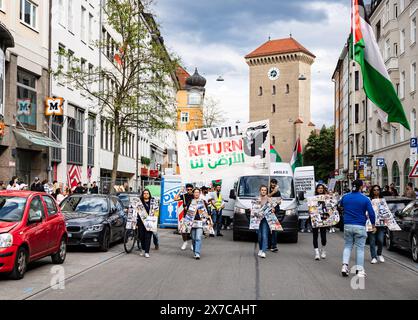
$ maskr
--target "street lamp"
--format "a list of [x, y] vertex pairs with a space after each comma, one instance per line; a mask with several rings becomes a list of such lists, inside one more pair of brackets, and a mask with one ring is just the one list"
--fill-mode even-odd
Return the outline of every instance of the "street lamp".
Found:
[[302, 74], [301, 74], [298, 79], [298, 80], [303, 81], [308, 79]]
[[223, 80], [225, 79], [221, 76], [219, 76], [216, 80], [216, 81], [221, 82], [225, 81]]

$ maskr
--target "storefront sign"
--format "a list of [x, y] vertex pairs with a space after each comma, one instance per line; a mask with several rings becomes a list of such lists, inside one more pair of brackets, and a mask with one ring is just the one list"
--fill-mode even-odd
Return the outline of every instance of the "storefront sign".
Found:
[[146, 168], [141, 168], [141, 176], [148, 177], [149, 173], [148, 169]]
[[157, 170], [150, 170], [150, 177], [153, 178], [158, 178], [159, 175], [159, 171]]
[[64, 114], [63, 111], [63, 105], [64, 99], [59, 97], [60, 98], [53, 98], [50, 97], [46, 98], [46, 106], [45, 115], [48, 116], [53, 116], [53, 115], [57, 116], [61, 116]]

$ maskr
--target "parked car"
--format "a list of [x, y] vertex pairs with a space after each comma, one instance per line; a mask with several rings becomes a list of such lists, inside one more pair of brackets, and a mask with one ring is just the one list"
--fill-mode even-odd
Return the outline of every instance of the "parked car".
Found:
[[97, 195], [75, 194], [63, 200], [60, 205], [65, 218], [68, 234], [68, 246], [75, 246], [95, 247], [105, 252], [108, 250], [111, 244], [123, 239], [127, 215], [124, 211], [122, 203], [119, 198], [113, 195]]
[[59, 207], [53, 198], [45, 193], [25, 191], [0, 191], [0, 273], [9, 273], [12, 279], [22, 279], [27, 269], [27, 264], [50, 255], [54, 264], [61, 264], [65, 261], [67, 249], [67, 233], [64, 218]]
[[125, 210], [126, 213], [129, 208], [129, 204], [131, 199], [134, 198], [139, 198], [140, 196], [140, 194], [139, 193], [131, 192], [120, 192], [122, 193], [117, 193], [116, 196], [120, 199]]
[[396, 246], [404, 250], [410, 251], [412, 255], [412, 259], [416, 262], [418, 262], [418, 201], [409, 199], [409, 203], [405, 207], [397, 206], [395, 213], [395, 219], [397, 223], [401, 229], [401, 231], [389, 231], [386, 236], [386, 246], [388, 250], [393, 250]]

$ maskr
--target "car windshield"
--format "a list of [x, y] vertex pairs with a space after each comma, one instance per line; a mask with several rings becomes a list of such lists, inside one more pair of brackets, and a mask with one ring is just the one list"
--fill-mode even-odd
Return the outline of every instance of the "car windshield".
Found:
[[22, 220], [23, 216], [24, 209], [26, 204], [26, 198], [20, 197], [14, 197], [0, 196], [0, 221], [7, 222], [18, 222]]
[[118, 194], [118, 198], [120, 199], [122, 203], [125, 208], [128, 207], [129, 207], [130, 198], [128, 194]]
[[400, 212], [411, 202], [409, 201], [405, 201], [403, 202], [388, 202], [388, 206], [392, 213]]
[[103, 214], [108, 212], [108, 203], [106, 198], [102, 197], [89, 197], [74, 196], [67, 198], [60, 204], [62, 211], [67, 212], [90, 213]]
[[[241, 177], [239, 183], [238, 196], [244, 198], [254, 198], [259, 196], [259, 189], [261, 185], [268, 185], [269, 181], [269, 176], [248, 176], [246, 177]], [[293, 178], [289, 176], [271, 176], [271, 179], [276, 179], [278, 182], [279, 190], [283, 199], [287, 199], [294, 198]]]

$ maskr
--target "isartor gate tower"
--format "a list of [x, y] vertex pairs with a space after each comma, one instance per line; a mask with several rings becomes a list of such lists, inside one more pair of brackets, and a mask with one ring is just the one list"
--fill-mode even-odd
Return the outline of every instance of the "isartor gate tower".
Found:
[[311, 120], [310, 104], [311, 88], [311, 68], [316, 56], [294, 39], [290, 37], [285, 39], [269, 40], [245, 57], [247, 63], [250, 69], [249, 74], [250, 82], [250, 122], [270, 119], [271, 143], [278, 152], [285, 163], [290, 161], [296, 140], [300, 136], [302, 145], [304, 148], [311, 131], [316, 129]]

